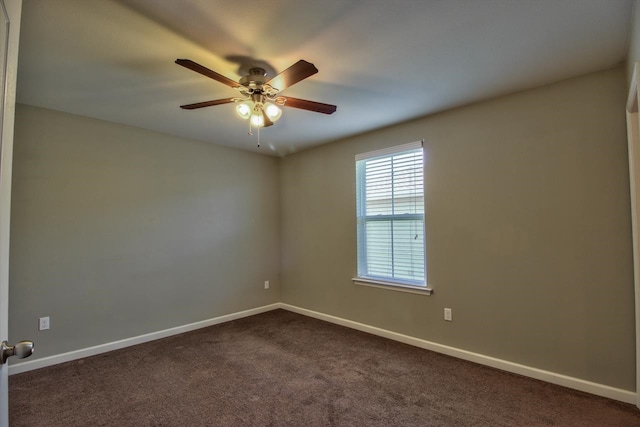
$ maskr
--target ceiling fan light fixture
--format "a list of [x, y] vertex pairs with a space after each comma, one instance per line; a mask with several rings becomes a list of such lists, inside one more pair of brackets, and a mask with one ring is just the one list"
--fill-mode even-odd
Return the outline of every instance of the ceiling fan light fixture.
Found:
[[250, 102], [246, 101], [237, 104], [235, 109], [238, 116], [243, 119], [249, 119], [253, 110], [253, 107]]
[[262, 113], [259, 111], [251, 115], [250, 120], [251, 124], [255, 127], [260, 127], [264, 126], [264, 119]]
[[281, 116], [282, 114], [282, 110], [276, 105], [272, 103], [266, 103], [265, 106], [265, 112], [268, 118], [273, 122], [277, 121]]
[[191, 60], [178, 58], [175, 62], [179, 65], [223, 84], [240, 92], [241, 97], [217, 99], [209, 101], [180, 105], [181, 109], [192, 110], [222, 104], [235, 103], [235, 112], [241, 119], [249, 121], [249, 135], [253, 135], [252, 128], [258, 128], [258, 148], [260, 144], [260, 127], [271, 127], [282, 115], [282, 107], [286, 106], [324, 114], [333, 114], [336, 110], [337, 106], [297, 98], [278, 96], [279, 92], [317, 73], [318, 69], [311, 63], [304, 60], [300, 60], [272, 78], [268, 79], [265, 69], [257, 67], [249, 69], [249, 74], [243, 77], [237, 82], [225, 76], [207, 68]]

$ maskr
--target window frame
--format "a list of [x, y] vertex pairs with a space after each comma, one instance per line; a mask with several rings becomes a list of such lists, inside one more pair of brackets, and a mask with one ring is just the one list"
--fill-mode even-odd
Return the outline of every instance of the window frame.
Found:
[[[431, 295], [433, 291], [427, 282], [426, 255], [426, 225], [424, 207], [421, 214], [412, 213], [376, 215], [365, 221], [366, 215], [361, 215], [362, 207], [366, 206], [365, 202], [366, 192], [358, 191], [359, 185], [364, 184], [365, 180], [359, 176], [358, 162], [390, 157], [418, 149], [422, 150], [422, 174], [424, 183], [424, 167], [425, 163], [424, 148], [424, 140], [409, 143], [355, 155], [356, 177], [356, 213], [357, 265], [357, 275], [351, 279], [355, 284], [379, 288], [427, 295]], [[419, 283], [409, 280], [405, 280], [389, 277], [361, 274], [364, 270], [366, 256], [360, 256], [363, 245], [360, 240], [366, 236], [365, 229], [368, 221], [388, 221], [393, 218], [400, 220], [422, 220], [422, 237], [424, 257], [423, 261], [424, 273], [424, 283]], [[422, 192], [423, 204], [425, 201], [423, 184]]]

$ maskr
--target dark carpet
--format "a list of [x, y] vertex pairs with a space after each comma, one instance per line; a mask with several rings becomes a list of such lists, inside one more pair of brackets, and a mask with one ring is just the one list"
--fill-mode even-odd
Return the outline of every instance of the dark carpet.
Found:
[[10, 426], [131, 426], [136, 425], [205, 426], [640, 426], [640, 411], [633, 406], [475, 364], [285, 311], [278, 310], [96, 356], [10, 376]]

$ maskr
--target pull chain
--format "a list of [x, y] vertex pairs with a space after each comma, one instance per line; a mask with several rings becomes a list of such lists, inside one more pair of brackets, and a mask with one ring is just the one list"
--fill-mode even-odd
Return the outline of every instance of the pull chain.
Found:
[[[257, 143], [258, 149], [260, 146], [260, 130], [261, 126], [259, 126], [257, 127], [257, 131], [258, 145]], [[249, 121], [249, 128], [248, 135], [253, 136], [252, 125], [250, 119]]]

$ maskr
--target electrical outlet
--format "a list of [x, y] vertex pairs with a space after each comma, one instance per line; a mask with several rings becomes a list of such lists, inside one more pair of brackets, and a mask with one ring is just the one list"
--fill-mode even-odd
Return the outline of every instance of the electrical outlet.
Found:
[[269, 281], [265, 281], [264, 284], [264, 289], [269, 289], [270, 285]]
[[46, 316], [48, 317], [43, 317], [39, 318], [39, 330], [46, 330], [50, 329], [50, 317]]
[[450, 308], [444, 308], [444, 320], [448, 321], [452, 321], [452, 309]]

